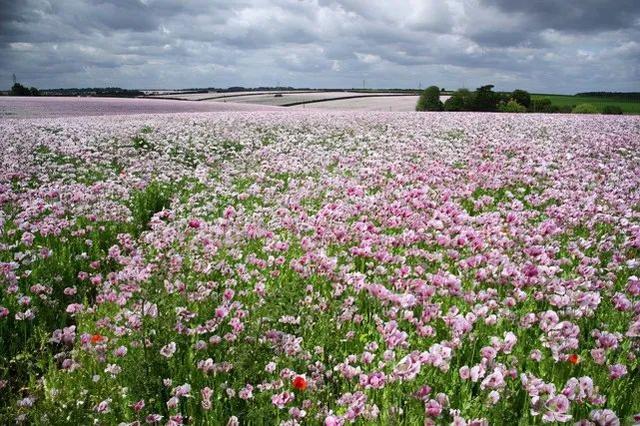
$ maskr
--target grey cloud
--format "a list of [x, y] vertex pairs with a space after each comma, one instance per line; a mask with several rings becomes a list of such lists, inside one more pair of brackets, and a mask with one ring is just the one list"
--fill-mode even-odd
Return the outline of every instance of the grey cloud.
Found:
[[490, 30], [481, 31], [471, 35], [471, 38], [476, 42], [481, 45], [493, 47], [522, 46], [542, 46], [543, 42], [536, 33], [516, 32], [508, 30], [498, 29], [488, 29]]
[[550, 28], [565, 31], [572, 31], [584, 33], [588, 33], [627, 28], [637, 26], [640, 15], [640, 2], [636, 0], [591, 0], [569, 1], [543, 0], [483, 0], [486, 4], [494, 6], [508, 13], [525, 15], [531, 27], [537, 28]]
[[617, 0], [614, 6], [595, 0], [536, 1], [514, 0], [301, 0], [194, 0], [189, 2], [164, 0], [0, 0], [0, 87], [8, 87], [13, 71], [25, 84], [46, 87], [102, 85], [167, 88], [274, 84], [278, 81], [295, 86], [338, 87], [359, 87], [366, 76], [368, 86], [395, 87], [416, 87], [419, 81], [452, 88], [463, 82], [469, 86], [495, 82], [499, 89], [525, 88], [536, 91], [637, 90], [640, 49], [639, 1]]

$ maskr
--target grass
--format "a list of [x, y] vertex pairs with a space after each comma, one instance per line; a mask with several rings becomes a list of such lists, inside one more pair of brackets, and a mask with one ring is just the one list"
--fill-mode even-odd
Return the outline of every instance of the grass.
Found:
[[619, 106], [622, 110], [624, 114], [640, 114], [640, 102], [624, 99], [609, 98], [605, 97], [587, 96], [559, 95], [537, 94], [531, 94], [532, 99], [540, 99], [547, 98], [551, 100], [552, 104], [562, 107], [568, 105], [573, 107], [579, 104], [586, 103], [593, 104], [600, 112], [606, 105], [612, 105]]
[[[35, 244], [50, 250], [50, 255], [33, 263], [30, 275], [22, 284], [24, 290], [33, 285], [43, 283], [50, 285], [49, 297], [33, 298], [31, 305], [37, 314], [32, 321], [16, 321], [10, 316], [0, 329], [0, 376], [10, 378], [8, 387], [11, 391], [0, 394], [0, 420], [9, 408], [8, 398], [13, 393], [18, 394], [24, 390], [27, 384], [37, 382], [37, 377], [54, 366], [55, 351], [51, 350], [49, 339], [53, 330], [77, 324], [76, 320], [66, 313], [61, 313], [61, 303], [95, 301], [96, 290], [78, 276], [81, 271], [91, 271], [90, 262], [94, 260], [103, 259], [111, 246], [117, 243], [119, 234], [128, 234], [135, 237], [145, 230], [153, 214], [168, 207], [173, 188], [153, 182], [144, 189], [132, 192], [129, 205], [133, 219], [130, 223], [118, 222], [104, 222], [92, 223], [82, 219], [78, 220], [77, 229], [81, 231], [76, 235], [71, 232], [61, 236], [36, 237]], [[74, 298], [65, 297], [62, 292], [64, 286], [77, 287], [78, 293]], [[113, 270], [103, 261], [100, 267], [93, 273], [100, 273], [105, 276]], [[8, 249], [0, 254], [0, 262], [10, 261], [12, 254]], [[6, 234], [0, 234], [0, 243], [7, 243]], [[3, 302], [10, 308], [18, 309], [7, 300]], [[91, 240], [93, 245], [87, 246], [86, 240]], [[9, 229], [14, 228], [11, 223]]]

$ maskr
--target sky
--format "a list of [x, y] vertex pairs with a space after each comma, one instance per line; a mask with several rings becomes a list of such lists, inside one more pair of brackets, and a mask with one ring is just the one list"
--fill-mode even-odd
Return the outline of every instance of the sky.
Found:
[[582, 91], [640, 91], [640, 0], [258, 0], [250, 1], [198, 0], [186, 1], [150, 0], [0, 0], [0, 89], [9, 89], [14, 72], [21, 84], [41, 88], [114, 86], [143, 89], [246, 86], [282, 86], [327, 88], [415, 88], [434, 84], [449, 89], [494, 84], [498, 90], [524, 89], [538, 93], [574, 93]]

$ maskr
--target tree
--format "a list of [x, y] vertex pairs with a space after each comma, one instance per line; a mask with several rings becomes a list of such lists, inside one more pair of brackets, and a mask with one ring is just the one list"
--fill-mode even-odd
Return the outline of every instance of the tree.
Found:
[[501, 105], [500, 110], [501, 112], [518, 113], [523, 113], [527, 111], [526, 107], [520, 104], [514, 100], [512, 100], [507, 103], [503, 105]]
[[511, 98], [519, 104], [527, 108], [529, 108], [531, 103], [531, 97], [528, 91], [517, 89], [511, 93]]
[[430, 86], [421, 94], [416, 106], [416, 111], [442, 111], [444, 108], [443, 103], [439, 100], [440, 94], [440, 89], [436, 86]]
[[552, 101], [548, 98], [541, 98], [539, 99], [532, 99], [529, 109], [532, 112], [543, 112], [545, 113], [552, 112]]
[[597, 114], [598, 112], [597, 108], [594, 105], [586, 103], [585, 103], [577, 105], [572, 111], [573, 113], [582, 114]]
[[622, 109], [620, 106], [616, 105], [605, 105], [602, 109], [602, 114], [613, 115], [622, 115], [623, 113]]
[[16, 83], [12, 86], [10, 94], [13, 96], [30, 96], [30, 92], [28, 88], [24, 86], [19, 83]]
[[10, 94], [13, 96], [39, 96], [40, 94], [38, 89], [34, 87], [28, 88], [16, 82], [12, 87]]
[[503, 103], [505, 104], [509, 102], [512, 98], [511, 93], [507, 92], [496, 92], [496, 95], [499, 103]]
[[444, 102], [444, 107], [445, 111], [464, 111], [464, 101], [461, 97], [457, 96], [455, 96], [455, 92], [451, 97]]
[[494, 85], [487, 85], [479, 87], [476, 91], [475, 95], [471, 104], [473, 111], [496, 111], [499, 99], [499, 95], [492, 91]]
[[470, 110], [473, 99], [473, 93], [466, 89], [460, 89], [452, 93], [451, 97], [445, 101], [444, 107], [446, 111], [466, 111]]

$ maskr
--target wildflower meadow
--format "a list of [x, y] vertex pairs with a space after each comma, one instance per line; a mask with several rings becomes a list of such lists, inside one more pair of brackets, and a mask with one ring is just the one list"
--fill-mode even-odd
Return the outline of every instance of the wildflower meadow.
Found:
[[371, 425], [536, 425], [540, 424], [629, 425], [640, 421], [640, 118], [631, 116], [327, 112], [292, 110], [285, 113], [266, 111], [20, 119], [0, 119], [0, 423], [48, 425]]

